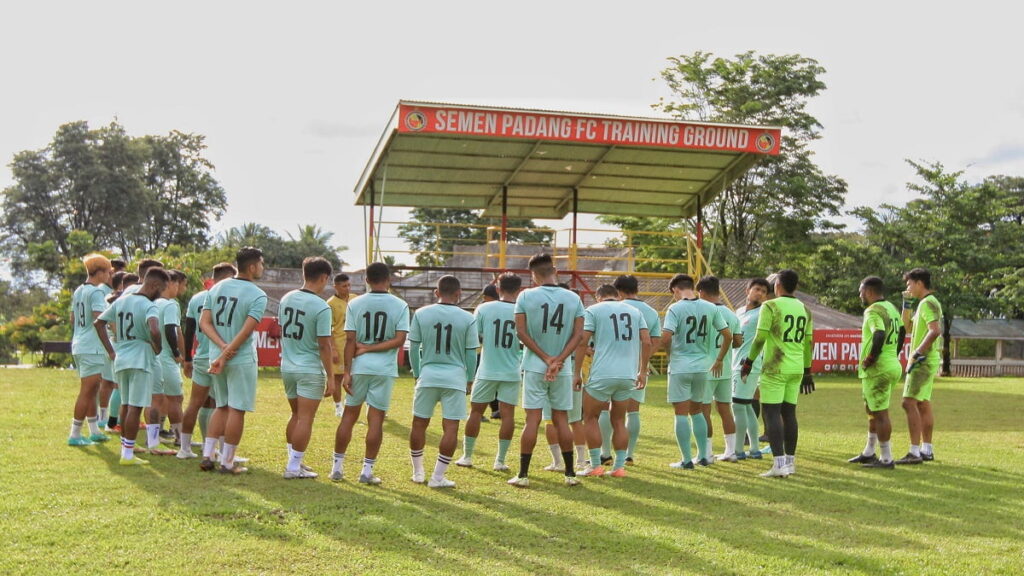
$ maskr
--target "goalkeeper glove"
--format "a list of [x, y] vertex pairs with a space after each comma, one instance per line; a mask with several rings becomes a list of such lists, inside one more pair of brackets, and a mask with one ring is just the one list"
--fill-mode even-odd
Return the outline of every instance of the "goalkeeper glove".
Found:
[[811, 374], [809, 369], [805, 369], [805, 372], [802, 379], [801, 384], [801, 392], [804, 394], [809, 394], [815, 391], [815, 385], [812, 374]]
[[752, 371], [753, 361], [747, 358], [743, 360], [740, 372], [741, 378], [745, 381], [746, 378], [750, 373]]
[[918, 352], [915, 352], [912, 357], [912, 361], [908, 367], [907, 372], [909, 375], [914, 369], [916, 367], [925, 361], [926, 357], [925, 355]]

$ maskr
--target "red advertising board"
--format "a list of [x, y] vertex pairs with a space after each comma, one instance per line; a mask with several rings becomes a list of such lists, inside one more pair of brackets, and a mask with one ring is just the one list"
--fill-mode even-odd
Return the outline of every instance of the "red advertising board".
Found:
[[281, 361], [280, 332], [280, 327], [275, 317], [263, 317], [253, 334], [256, 343], [258, 359], [258, 363], [260, 367], [275, 367], [280, 366]]
[[781, 138], [781, 129], [694, 123], [666, 120], [619, 117], [608, 117], [482, 108], [440, 106], [402, 103], [399, 107], [398, 129], [399, 133], [447, 134], [633, 146], [728, 151], [775, 155], [779, 153]]
[[[814, 330], [814, 355], [812, 363], [812, 372], [817, 373], [846, 372], [856, 372], [860, 358], [861, 330]], [[900, 361], [905, 367], [906, 363], [905, 346], [900, 355]]]

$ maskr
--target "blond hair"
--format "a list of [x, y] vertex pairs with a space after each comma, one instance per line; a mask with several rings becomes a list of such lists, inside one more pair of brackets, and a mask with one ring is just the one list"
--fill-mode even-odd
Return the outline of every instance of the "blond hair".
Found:
[[92, 253], [85, 256], [82, 260], [87, 272], [89, 276], [93, 276], [96, 273], [103, 270], [108, 270], [112, 267], [111, 262], [106, 256], [96, 253]]

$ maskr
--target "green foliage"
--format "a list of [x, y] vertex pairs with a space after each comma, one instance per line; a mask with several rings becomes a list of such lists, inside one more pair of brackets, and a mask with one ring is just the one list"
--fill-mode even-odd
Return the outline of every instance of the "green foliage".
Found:
[[232, 257], [227, 260], [233, 260], [234, 254], [238, 249], [247, 246], [257, 247], [263, 251], [265, 266], [276, 268], [301, 268], [302, 262], [306, 257], [319, 256], [328, 260], [336, 270], [341, 270], [344, 263], [338, 254], [349, 249], [345, 246], [332, 246], [333, 233], [326, 231], [315, 225], [298, 226], [296, 235], [287, 234], [287, 238], [283, 238], [275, 231], [264, 225], [250, 222], [230, 229], [219, 240], [218, 247], [229, 251]]
[[63, 289], [56, 300], [48, 301], [34, 307], [31, 314], [19, 317], [4, 325], [3, 329], [10, 343], [27, 352], [33, 352], [41, 350], [43, 341], [68, 341], [71, 336], [70, 325], [68, 321], [70, 307], [71, 293]]
[[[411, 212], [407, 223], [399, 226], [399, 234], [416, 254], [416, 261], [419, 266], [442, 266], [451, 255], [453, 249], [456, 244], [482, 244], [486, 242], [486, 225], [500, 225], [500, 221], [490, 220], [481, 217], [479, 212], [470, 210], [415, 208]], [[510, 218], [507, 222], [507, 239], [509, 243], [549, 245], [553, 237], [549, 231], [538, 226], [531, 219], [516, 219]], [[449, 226], [436, 226], [436, 224], [448, 224]]]
[[50, 296], [47, 291], [38, 286], [26, 288], [16, 287], [11, 281], [0, 279], [0, 325], [22, 316], [30, 314], [33, 308], [50, 300]]
[[837, 176], [824, 173], [814, 161], [808, 143], [820, 137], [821, 124], [807, 109], [807, 105], [826, 88], [820, 77], [826, 71], [814, 60], [797, 55], [758, 55], [749, 51], [730, 59], [712, 56], [705, 52], [670, 58], [670, 66], [660, 74], [673, 94], [670, 100], [662, 99], [654, 108], [682, 119], [784, 127], [781, 152], [778, 156], [766, 157], [723, 191], [716, 200], [704, 208], [706, 226], [705, 247], [710, 266], [719, 276], [738, 277], [761, 275], [784, 266], [794, 267], [810, 258], [819, 248], [818, 233], [836, 231], [842, 227], [829, 219], [839, 216], [847, 189], [846, 182]]

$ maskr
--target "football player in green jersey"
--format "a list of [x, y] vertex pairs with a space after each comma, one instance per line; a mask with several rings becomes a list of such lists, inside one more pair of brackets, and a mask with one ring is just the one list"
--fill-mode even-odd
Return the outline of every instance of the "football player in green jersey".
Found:
[[904, 274], [906, 285], [903, 306], [903, 321], [907, 331], [911, 334], [911, 340], [902, 406], [907, 416], [910, 439], [910, 450], [905, 457], [897, 460], [895, 464], [917, 464], [934, 459], [932, 440], [934, 421], [931, 403], [932, 388], [940, 367], [941, 361], [943, 312], [941, 306], [932, 289], [931, 274], [926, 268], [916, 268]]
[[[891, 450], [891, 424], [888, 411], [893, 387], [903, 374], [899, 359], [899, 353], [905, 339], [905, 330], [899, 313], [893, 305], [884, 299], [885, 290], [882, 278], [870, 275], [861, 282], [859, 290], [860, 300], [865, 307], [858, 374], [862, 382], [862, 391], [869, 420], [869, 430], [867, 443], [863, 452], [848, 461], [852, 463], [862, 463], [867, 467], [894, 468]], [[880, 446], [881, 458], [875, 455], [876, 442]]]
[[[109, 359], [93, 326], [93, 322], [106, 309], [105, 294], [101, 287], [108, 282], [111, 271], [110, 261], [104, 255], [92, 253], [84, 257], [83, 262], [89, 278], [73, 292], [70, 319], [73, 328], [72, 353], [80, 378], [80, 390], [75, 404], [68, 446], [87, 446], [97, 442], [105, 442], [109, 438], [100, 431], [97, 403], [97, 394], [105, 373], [108, 379], [112, 379]], [[87, 439], [81, 435], [82, 425], [87, 422], [90, 435]]]
[[333, 270], [331, 264], [323, 257], [308, 257], [302, 261], [303, 283], [301, 288], [287, 293], [280, 301], [278, 318], [281, 327], [281, 346], [282, 350], [281, 373], [286, 396], [292, 414], [286, 427], [286, 436], [288, 459], [283, 476], [286, 479], [314, 478], [318, 475], [302, 463], [309, 441], [316, 412], [323, 398], [332, 394], [335, 385], [333, 374], [332, 309], [320, 295], [330, 281]]
[[[466, 394], [470, 390], [476, 366], [479, 337], [474, 316], [458, 307], [461, 296], [461, 284], [455, 276], [445, 275], [439, 279], [434, 293], [439, 302], [418, 309], [412, 319], [408, 338], [410, 342], [410, 361], [416, 381], [413, 402], [413, 417], [409, 440], [413, 471], [412, 482], [419, 483], [427, 481], [429, 488], [451, 488], [456, 484], [444, 476], [456, 450], [459, 425], [466, 416]], [[426, 479], [423, 462], [427, 428], [438, 403], [442, 405], [442, 433], [438, 455], [432, 475]]]
[[[743, 337], [737, 315], [723, 303], [721, 295], [719, 278], [709, 275], [700, 279], [697, 284], [697, 290], [700, 298], [718, 306], [718, 310], [727, 324], [732, 335], [731, 346], [725, 355], [721, 376], [708, 379], [702, 410], [708, 425], [708, 453], [713, 454], [712, 446], [713, 430], [711, 415], [711, 407], [713, 400], [722, 423], [725, 445], [724, 453], [714, 458], [732, 462], [737, 462], [735, 447], [736, 429], [731, 403], [732, 391], [732, 374], [733, 354], [732, 349], [742, 346]], [[719, 347], [724, 343], [716, 339], [716, 343]]]
[[798, 437], [796, 408], [800, 391], [806, 394], [813, 392], [814, 384], [810, 370], [813, 354], [813, 323], [810, 312], [795, 296], [799, 278], [795, 271], [786, 268], [769, 278], [774, 287], [776, 298], [762, 304], [755, 340], [741, 369], [741, 378], [747, 378], [758, 355], [765, 352], [760, 380], [761, 398], [774, 460], [772, 468], [760, 476], [767, 477], [784, 477], [795, 473], [795, 454]]

